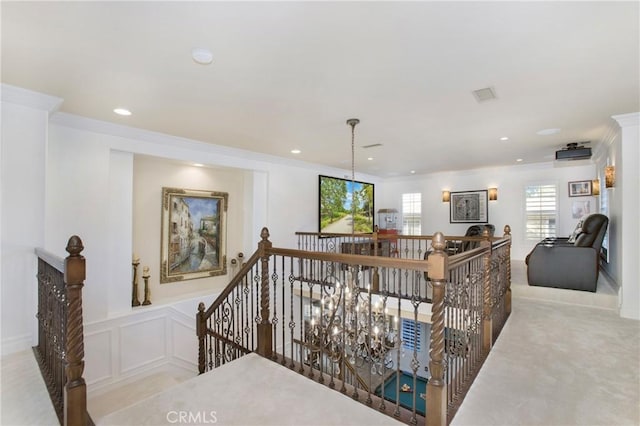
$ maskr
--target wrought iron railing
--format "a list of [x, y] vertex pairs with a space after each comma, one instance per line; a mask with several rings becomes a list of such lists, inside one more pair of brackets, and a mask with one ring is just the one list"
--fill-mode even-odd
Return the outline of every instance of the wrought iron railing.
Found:
[[[504, 263], [509, 261], [510, 238], [507, 232], [504, 238], [478, 240], [480, 247], [448, 257], [445, 236], [407, 238], [414, 243], [396, 245], [415, 258], [407, 258], [388, 252], [378, 253], [378, 240], [370, 235], [319, 239], [306, 234], [298, 250], [273, 248], [268, 239], [268, 231], [263, 229], [258, 249], [208, 310], [200, 303], [197, 318], [197, 329], [199, 344], [199, 369], [201, 373], [254, 351], [407, 423], [444, 424], [451, 420], [508, 315], [509, 277]], [[358, 244], [372, 248], [375, 256], [358, 254]]]
[[83, 249], [82, 241], [76, 235], [69, 239], [66, 249], [70, 255], [63, 260], [41, 249], [36, 249], [38, 260], [38, 309], [37, 313], [38, 325], [38, 345], [33, 348], [37, 360], [60, 424], [82, 426], [94, 424], [86, 411], [86, 386], [82, 375], [84, 368], [84, 355], [82, 305], [82, 289], [85, 277], [85, 259], [80, 254]]

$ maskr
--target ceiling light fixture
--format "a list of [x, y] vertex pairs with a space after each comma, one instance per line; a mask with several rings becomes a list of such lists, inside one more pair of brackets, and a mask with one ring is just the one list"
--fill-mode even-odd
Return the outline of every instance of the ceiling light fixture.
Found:
[[516, 158], [516, 162], [521, 162], [524, 160], [522, 158], [518, 158], [517, 160]]
[[129, 109], [121, 108], [116, 108], [112, 111], [115, 113], [122, 116], [128, 116], [132, 115], [131, 111], [127, 110]]
[[372, 157], [368, 157], [367, 159], [368, 161], [372, 161], [375, 159]]
[[298, 149], [294, 149], [290, 151], [293, 154], [300, 154], [301, 152], [302, 151]]
[[[364, 275], [357, 266], [344, 265], [344, 269], [336, 268], [328, 269], [322, 278], [323, 285], [330, 286], [331, 290], [320, 295], [321, 308], [311, 308], [310, 320], [307, 324], [309, 335], [315, 337], [309, 340], [310, 350], [324, 354], [328, 360], [344, 359], [349, 356], [352, 364], [358, 359], [366, 358], [370, 374], [382, 377], [386, 372], [394, 369], [394, 358], [390, 355], [400, 350], [400, 339], [398, 333], [397, 315], [392, 321], [383, 301], [375, 301], [380, 293], [379, 282], [375, 277], [370, 283], [365, 281]], [[352, 118], [346, 121], [351, 129], [351, 201], [356, 201], [354, 184], [355, 170], [355, 127], [360, 120]], [[356, 253], [355, 221], [357, 202], [351, 202], [351, 253]], [[341, 247], [345, 248], [346, 241]]]
[[193, 163], [192, 165], [195, 167], [204, 167], [204, 164], [198, 163]]
[[559, 128], [551, 128], [547, 129], [543, 129], [536, 132], [536, 134], [543, 136], [547, 136], [552, 135], [559, 133], [561, 129]]
[[503, 141], [508, 141], [509, 139], [509, 138], [505, 136], [506, 137], [501, 137], [500, 140]]
[[213, 56], [211, 52], [207, 49], [203, 48], [194, 48], [192, 51], [192, 57], [195, 62], [202, 65], [206, 65], [211, 64], [213, 60]]

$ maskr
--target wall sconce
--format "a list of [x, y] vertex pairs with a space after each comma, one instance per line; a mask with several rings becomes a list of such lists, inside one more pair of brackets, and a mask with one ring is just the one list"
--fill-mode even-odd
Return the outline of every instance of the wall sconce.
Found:
[[450, 191], [442, 191], [442, 201], [443, 203], [450, 202]]
[[592, 195], [595, 196], [599, 196], [600, 194], [600, 180], [598, 179], [594, 179], [596, 180], [592, 180]]
[[615, 166], [606, 166], [605, 169], [605, 187], [608, 188], [613, 188], [615, 185]]
[[490, 201], [496, 201], [497, 199], [497, 188], [489, 188], [488, 191], [488, 196]]

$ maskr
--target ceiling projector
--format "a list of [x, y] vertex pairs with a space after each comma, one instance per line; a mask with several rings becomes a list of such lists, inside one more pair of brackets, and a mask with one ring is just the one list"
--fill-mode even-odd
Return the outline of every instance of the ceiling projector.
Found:
[[592, 151], [590, 147], [585, 147], [582, 145], [590, 142], [581, 142], [579, 143], [576, 142], [572, 143], [567, 143], [566, 148], [556, 151], [555, 156], [556, 160], [576, 160], [589, 159], [592, 155]]

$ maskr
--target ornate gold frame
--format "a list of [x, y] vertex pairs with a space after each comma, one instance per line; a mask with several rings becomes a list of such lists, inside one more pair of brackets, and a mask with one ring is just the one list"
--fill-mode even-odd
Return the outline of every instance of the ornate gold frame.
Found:
[[225, 275], [227, 271], [226, 242], [227, 238], [226, 224], [228, 203], [228, 192], [194, 190], [162, 187], [162, 194], [160, 283], [170, 283], [179, 281]]

